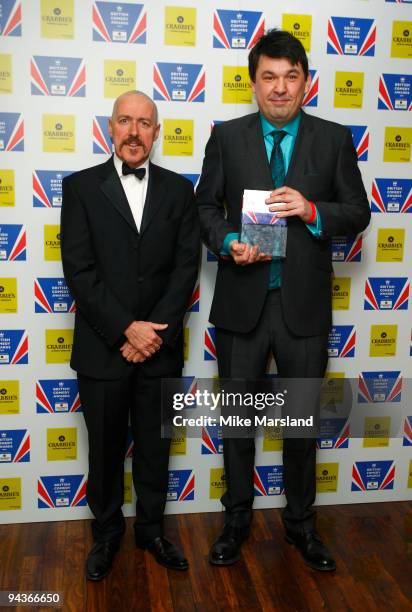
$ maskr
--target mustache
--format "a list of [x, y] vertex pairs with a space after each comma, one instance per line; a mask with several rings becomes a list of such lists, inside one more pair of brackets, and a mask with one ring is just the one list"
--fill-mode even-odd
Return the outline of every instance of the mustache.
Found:
[[145, 151], [146, 148], [144, 144], [139, 138], [135, 137], [129, 137], [121, 143], [121, 146], [133, 144], [137, 144], [137, 145], [142, 147]]

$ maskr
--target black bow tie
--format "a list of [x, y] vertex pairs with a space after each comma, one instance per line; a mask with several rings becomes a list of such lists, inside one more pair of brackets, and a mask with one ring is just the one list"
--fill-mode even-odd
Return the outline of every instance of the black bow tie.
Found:
[[140, 180], [142, 180], [144, 177], [146, 173], [146, 168], [132, 168], [128, 166], [125, 162], [123, 162], [122, 167], [122, 174], [125, 175], [133, 174], [134, 176]]

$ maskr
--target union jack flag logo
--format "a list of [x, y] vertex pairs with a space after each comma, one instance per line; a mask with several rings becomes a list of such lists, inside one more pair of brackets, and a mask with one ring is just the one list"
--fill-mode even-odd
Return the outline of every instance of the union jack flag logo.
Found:
[[308, 107], [316, 107], [318, 103], [319, 81], [319, 71], [314, 69], [310, 69], [311, 83], [309, 91], [305, 95], [301, 106]]
[[15, 0], [3, 0], [1, 3], [2, 14], [0, 16], [0, 32], [1, 36], [21, 36], [22, 32], [21, 24], [22, 20], [22, 11], [20, 2], [16, 2]]
[[108, 122], [110, 118], [109, 116], [95, 116], [93, 119], [93, 153], [98, 154], [112, 154], [112, 143], [108, 128]]
[[216, 337], [216, 331], [215, 327], [209, 327], [205, 330], [204, 345], [204, 361], [217, 361], [217, 356], [215, 343]]
[[200, 286], [198, 283], [194, 290], [190, 300], [188, 308], [188, 312], [199, 312], [200, 294]]

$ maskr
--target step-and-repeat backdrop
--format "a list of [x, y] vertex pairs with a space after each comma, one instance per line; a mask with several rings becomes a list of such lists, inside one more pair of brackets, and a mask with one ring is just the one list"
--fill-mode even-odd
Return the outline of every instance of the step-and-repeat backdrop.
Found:
[[[329, 504], [412, 499], [412, 407], [397, 438], [390, 438], [391, 419], [400, 409], [405, 378], [411, 375], [412, 358], [409, 298], [412, 241], [411, 118], [412, 102], [412, 0], [286, 0], [282, 2], [225, 0], [189, 1], [112, 2], [85, 0], [0, 0], [0, 444], [0, 521], [13, 522], [72, 519], [90, 517], [85, 496], [87, 473], [87, 440], [74, 372], [69, 367], [75, 305], [64, 281], [60, 259], [59, 230], [62, 178], [76, 170], [106, 161], [112, 150], [106, 123], [115, 97], [125, 91], [139, 88], [157, 100], [162, 130], [154, 151], [154, 160], [197, 183], [205, 145], [213, 124], [256, 110], [247, 75], [247, 52], [265, 29], [276, 26], [289, 30], [303, 42], [310, 59], [312, 86], [304, 101], [306, 111], [350, 126], [372, 211], [372, 222], [363, 235], [335, 238], [332, 247], [335, 275], [333, 282], [334, 326], [330, 335], [329, 378], [334, 389], [342, 378], [359, 379], [356, 410], [364, 412], [365, 437], [350, 439], [343, 419], [338, 435], [326, 435], [318, 440], [318, 504]], [[172, 444], [168, 513], [220, 510], [219, 499], [225, 487], [220, 431], [204, 428], [201, 438], [190, 439], [178, 432]], [[190, 390], [198, 378], [217, 376], [214, 328], [207, 323], [216, 267], [216, 259], [204, 249], [198, 283], [189, 307], [185, 333], [185, 382]], [[280, 435], [278, 430], [269, 427], [258, 436], [255, 478], [256, 507], [275, 507], [284, 505]], [[134, 491], [131, 482], [131, 440], [125, 457], [125, 514], [133, 514]], [[383, 403], [389, 416], [380, 416]]]

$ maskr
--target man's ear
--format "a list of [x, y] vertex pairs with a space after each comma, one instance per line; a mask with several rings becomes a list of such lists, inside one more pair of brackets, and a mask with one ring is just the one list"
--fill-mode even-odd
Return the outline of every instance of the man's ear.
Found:
[[113, 132], [112, 120], [110, 117], [108, 120], [108, 131], [111, 138], [112, 138]]
[[308, 72], [308, 75], [306, 79], [304, 93], [307, 94], [310, 88], [312, 79], [310, 72]]
[[160, 123], [156, 126], [155, 130], [154, 141], [158, 139], [160, 131], [161, 126]]

